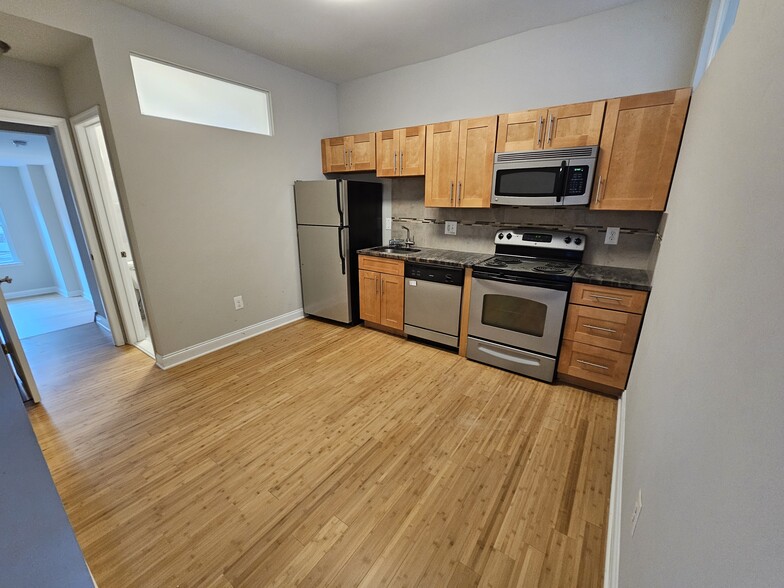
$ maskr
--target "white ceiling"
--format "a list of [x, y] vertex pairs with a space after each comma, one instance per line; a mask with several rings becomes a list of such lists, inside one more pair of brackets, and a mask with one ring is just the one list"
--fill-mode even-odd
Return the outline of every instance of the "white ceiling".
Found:
[[631, 0], [230, 0], [115, 0], [120, 3], [171, 23], [262, 56], [293, 68], [333, 82], [347, 81], [398, 67], [439, 57], [528, 30], [569, 20], [632, 2]]
[[89, 38], [80, 35], [0, 12], [0, 39], [10, 45], [12, 49], [5, 55], [15, 59], [56, 67], [63, 65], [72, 55], [90, 42]]

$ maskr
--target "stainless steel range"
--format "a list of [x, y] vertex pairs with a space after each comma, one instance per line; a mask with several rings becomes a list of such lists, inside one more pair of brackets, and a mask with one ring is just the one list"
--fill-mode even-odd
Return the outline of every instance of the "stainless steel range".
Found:
[[495, 237], [496, 255], [474, 266], [469, 317], [467, 356], [472, 359], [548, 382], [553, 382], [564, 320], [573, 276], [582, 259], [586, 238], [584, 234], [531, 229], [500, 230]]

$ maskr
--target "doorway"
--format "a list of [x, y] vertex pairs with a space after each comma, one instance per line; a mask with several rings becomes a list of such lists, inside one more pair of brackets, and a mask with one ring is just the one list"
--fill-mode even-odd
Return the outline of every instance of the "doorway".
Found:
[[107, 265], [117, 294], [118, 309], [123, 320], [127, 341], [154, 358], [154, 353], [143, 298], [129, 241], [125, 222], [112, 169], [98, 108], [95, 107], [70, 119], [75, 133], [77, 147], [81, 157], [91, 203], [100, 237], [105, 249]]

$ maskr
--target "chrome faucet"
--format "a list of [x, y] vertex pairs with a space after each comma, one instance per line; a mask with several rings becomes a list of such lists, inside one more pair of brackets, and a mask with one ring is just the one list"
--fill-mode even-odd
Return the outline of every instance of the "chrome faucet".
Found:
[[401, 224], [401, 228], [406, 231], [406, 238], [403, 244], [404, 244], [407, 249], [416, 244], [415, 243], [414, 241], [411, 237], [411, 232], [409, 228]]

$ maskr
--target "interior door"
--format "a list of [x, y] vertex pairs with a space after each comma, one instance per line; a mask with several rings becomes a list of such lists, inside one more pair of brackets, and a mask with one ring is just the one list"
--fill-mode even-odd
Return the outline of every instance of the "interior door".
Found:
[[[24, 391], [29, 399], [36, 403], [40, 402], [39, 392], [11, 317], [2, 289], [0, 289], [0, 333], [2, 340], [3, 350], [22, 384]], [[12, 279], [7, 276], [0, 279], [0, 283], [11, 283]]]

